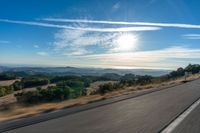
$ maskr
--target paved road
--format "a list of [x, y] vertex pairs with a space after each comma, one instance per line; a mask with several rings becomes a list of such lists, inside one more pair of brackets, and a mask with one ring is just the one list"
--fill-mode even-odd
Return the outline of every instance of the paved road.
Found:
[[[69, 115], [43, 122], [20, 128], [6, 132], [9, 133], [153, 133], [158, 132], [162, 129], [200, 97], [200, 80], [196, 80], [191, 82], [160, 91], [155, 92], [134, 98], [95, 108], [77, 113]], [[199, 123], [200, 117], [196, 118]], [[194, 120], [193, 122], [195, 125], [196, 123]]]
[[178, 126], [173, 132], [174, 133], [200, 133], [200, 105], [192, 111]]

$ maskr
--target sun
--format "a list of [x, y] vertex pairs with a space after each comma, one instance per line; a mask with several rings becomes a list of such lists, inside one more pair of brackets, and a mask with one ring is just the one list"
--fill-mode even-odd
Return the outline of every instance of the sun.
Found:
[[116, 50], [119, 51], [126, 52], [134, 50], [136, 48], [138, 41], [138, 37], [136, 35], [129, 33], [124, 33], [120, 35], [119, 35], [116, 40]]

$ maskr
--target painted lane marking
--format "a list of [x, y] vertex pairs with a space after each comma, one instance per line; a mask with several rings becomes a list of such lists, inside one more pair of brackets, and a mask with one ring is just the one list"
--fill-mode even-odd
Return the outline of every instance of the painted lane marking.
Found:
[[164, 129], [161, 133], [170, 133], [184, 120], [199, 104], [200, 106], [200, 99], [199, 99], [193, 104], [177, 118]]

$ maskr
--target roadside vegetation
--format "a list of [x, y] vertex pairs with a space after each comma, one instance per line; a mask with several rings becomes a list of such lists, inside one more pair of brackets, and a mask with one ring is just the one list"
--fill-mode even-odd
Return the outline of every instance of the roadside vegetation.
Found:
[[[46, 74], [23, 76], [15, 75], [15, 79], [11, 78], [13, 83], [7, 86], [3, 86], [1, 83], [5, 81], [5, 79], [0, 81], [0, 110], [3, 115], [0, 115], [0, 119], [11, 119], [28, 115], [32, 114], [36, 114], [43, 111], [62, 108], [67, 106], [71, 106], [79, 104], [83, 104], [94, 101], [130, 93], [140, 90], [144, 90], [152, 88], [162, 87], [169, 86], [174, 84], [178, 84], [184, 81], [184, 76], [186, 72], [193, 74], [187, 80], [194, 79], [199, 77], [200, 65], [193, 65], [189, 64], [186, 68], [179, 68], [175, 71], [173, 71], [168, 74], [158, 77], [154, 77], [146, 75], [142, 76], [131, 74], [126, 74], [122, 76], [112, 73], [104, 74], [101, 76], [82, 76], [68, 75], [64, 76], [50, 75], [44, 75]], [[92, 91], [89, 94], [88, 91]], [[6, 80], [7, 81], [11, 80]]]
[[9, 80], [16, 79], [16, 75], [7, 73], [1, 73], [0, 76], [0, 81], [5, 80]]
[[[131, 74], [126, 74], [122, 76], [112, 73], [105, 74], [101, 76], [60, 76], [38, 75], [34, 75], [22, 77], [20, 81], [19, 80], [15, 81], [12, 85], [8, 86], [0, 86], [0, 96], [4, 96], [13, 92], [21, 90], [21, 92], [14, 94], [18, 102], [27, 103], [29, 104], [45, 102], [60, 101], [68, 99], [72, 99], [83, 96], [87, 95], [87, 89], [90, 85], [92, 83], [96, 81], [117, 81], [115, 82], [111, 82], [100, 85], [98, 89], [89, 95], [99, 94], [103, 95], [109, 92], [116, 90], [123, 89], [130, 86], [142, 86], [150, 84], [166, 82], [184, 76], [187, 71], [193, 74], [199, 73], [200, 69], [200, 65], [196, 64], [190, 64], [185, 68], [179, 68], [175, 71], [170, 72], [169, 74], [157, 77], [153, 77], [148, 75], [143, 76]], [[19, 76], [12, 74], [1, 74], [0, 77], [1, 80], [10, 79], [15, 79]], [[50, 86], [45, 89], [43, 89], [39, 86], [51, 84], [50, 83], [56, 84], [56, 86]], [[22, 91], [29, 87], [38, 87], [33, 91]]]

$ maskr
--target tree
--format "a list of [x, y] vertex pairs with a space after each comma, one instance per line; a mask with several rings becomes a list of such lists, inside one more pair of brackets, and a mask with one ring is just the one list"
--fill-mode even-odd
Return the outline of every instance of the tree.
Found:
[[14, 91], [20, 90], [23, 89], [23, 86], [21, 82], [19, 81], [15, 81], [12, 86], [13, 86]]
[[7, 95], [13, 92], [13, 90], [12, 86], [7, 86], [1, 87], [0, 85], [0, 97], [3, 96]]
[[113, 86], [112, 83], [105, 83], [107, 84], [100, 85], [99, 88], [99, 92], [100, 94], [104, 94], [108, 92], [113, 90]]
[[151, 76], [146, 75], [144, 76], [137, 76], [137, 78], [136, 83], [140, 85], [145, 85], [151, 83], [152, 83], [152, 81], [153, 77]]
[[177, 76], [184, 76], [185, 70], [181, 67], [177, 69]]
[[136, 76], [133, 74], [125, 74], [125, 75], [121, 77], [120, 83], [122, 83], [122, 84], [130, 86], [135, 84], [136, 82]]
[[24, 88], [33, 87], [37, 86], [46, 85], [50, 82], [49, 81], [48, 79], [38, 78], [25, 78], [27, 79], [23, 79], [21, 82], [21, 83], [23, 87]]
[[185, 68], [185, 71], [190, 72], [192, 72], [192, 74], [199, 73], [200, 69], [200, 65], [198, 64], [192, 64], [194, 65], [190, 64]]
[[0, 76], [0, 80], [9, 80], [16, 79], [16, 76], [13, 74], [5, 73], [1, 73]]

